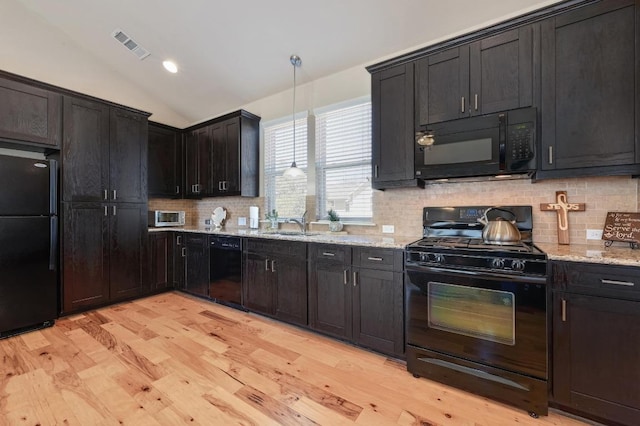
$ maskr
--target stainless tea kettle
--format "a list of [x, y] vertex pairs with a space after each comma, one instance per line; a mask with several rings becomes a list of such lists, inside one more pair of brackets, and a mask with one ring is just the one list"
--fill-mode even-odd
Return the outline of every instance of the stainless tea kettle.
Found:
[[[506, 244], [519, 242], [521, 238], [520, 233], [516, 225], [516, 215], [512, 212], [508, 210], [493, 207], [485, 210], [483, 217], [479, 218], [477, 221], [484, 225], [482, 233], [482, 237], [485, 243], [490, 244]], [[506, 219], [499, 216], [492, 220], [487, 219], [487, 214], [494, 210], [504, 212], [510, 215], [512, 219]]]

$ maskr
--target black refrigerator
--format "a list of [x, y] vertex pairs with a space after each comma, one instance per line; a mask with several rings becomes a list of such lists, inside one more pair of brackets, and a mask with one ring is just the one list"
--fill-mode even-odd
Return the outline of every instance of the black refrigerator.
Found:
[[40, 160], [0, 155], [0, 339], [23, 332], [52, 325], [58, 313], [58, 258], [57, 175], [57, 163], [52, 160]]

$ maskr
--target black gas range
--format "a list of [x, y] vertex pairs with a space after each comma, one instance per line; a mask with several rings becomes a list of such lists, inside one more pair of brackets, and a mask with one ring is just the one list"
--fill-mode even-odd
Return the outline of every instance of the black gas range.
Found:
[[478, 222], [489, 206], [464, 207], [428, 207], [423, 210], [424, 238], [407, 245], [405, 252], [405, 296], [407, 369], [417, 377], [425, 377], [525, 409], [534, 416], [547, 414], [547, 354], [546, 309], [547, 295], [546, 256], [532, 241], [532, 206], [508, 206], [500, 208], [511, 212], [522, 239], [506, 244], [492, 244], [484, 241], [482, 235], [483, 225]]
[[478, 221], [490, 207], [428, 207], [423, 209], [423, 238], [406, 246], [406, 264], [431, 266], [452, 267], [462, 270], [502, 274], [535, 275], [546, 275], [546, 254], [532, 243], [532, 206], [510, 206], [501, 208], [513, 212], [516, 216], [516, 224], [522, 236], [521, 241], [500, 244], [485, 242], [482, 237], [483, 225]]

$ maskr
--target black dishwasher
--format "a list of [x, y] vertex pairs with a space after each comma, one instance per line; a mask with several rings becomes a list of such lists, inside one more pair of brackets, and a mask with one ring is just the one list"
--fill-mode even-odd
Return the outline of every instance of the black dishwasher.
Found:
[[210, 272], [209, 297], [223, 304], [229, 305], [236, 308], [241, 308], [242, 303], [241, 294], [242, 257], [241, 244], [241, 238], [237, 237], [223, 236], [210, 236], [209, 242], [210, 250]]

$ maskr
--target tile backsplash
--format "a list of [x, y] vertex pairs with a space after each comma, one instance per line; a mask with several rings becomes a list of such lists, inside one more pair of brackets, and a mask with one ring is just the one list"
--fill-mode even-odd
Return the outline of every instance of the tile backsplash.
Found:
[[[569, 203], [586, 203], [586, 211], [569, 212], [570, 244], [586, 244], [586, 229], [602, 229], [608, 211], [636, 212], [640, 210], [638, 180], [628, 177], [598, 177], [549, 180], [532, 183], [529, 179], [517, 180], [444, 183], [427, 184], [425, 188], [407, 188], [373, 192], [373, 226], [345, 225], [345, 231], [356, 234], [379, 234], [383, 225], [394, 225], [396, 235], [420, 238], [422, 231], [422, 207], [429, 206], [493, 205], [532, 205], [534, 220], [534, 243], [557, 243], [556, 216], [555, 212], [544, 212], [539, 209], [540, 204], [555, 202], [555, 191], [567, 191]], [[186, 210], [187, 225], [204, 224], [204, 220], [210, 217], [212, 210], [219, 206], [227, 210], [227, 229], [238, 228], [237, 217], [248, 217], [250, 205], [260, 206], [260, 217], [264, 216], [264, 198], [222, 197], [201, 200], [180, 200], [150, 199], [149, 209]], [[308, 197], [307, 203], [308, 211], [313, 212], [314, 197]]]

